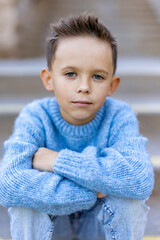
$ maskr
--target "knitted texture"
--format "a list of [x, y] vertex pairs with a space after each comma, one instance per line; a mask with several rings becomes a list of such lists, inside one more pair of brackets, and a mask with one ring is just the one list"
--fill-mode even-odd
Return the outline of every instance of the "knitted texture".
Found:
[[[153, 176], [153, 168], [148, 154], [146, 150], [147, 139], [139, 135], [138, 123], [137, 119], [131, 108], [124, 102], [110, 98], [107, 98], [103, 106], [92, 121], [87, 124], [79, 126], [72, 125], [65, 121], [61, 116], [59, 106], [55, 98], [46, 98], [41, 100], [37, 100], [27, 105], [21, 112], [15, 122], [14, 130], [12, 135], [5, 143], [5, 152], [1, 168], [0, 179], [0, 203], [5, 206], [22, 206], [27, 208], [31, 208], [54, 215], [63, 215], [86, 209], [90, 209], [96, 202], [98, 192], [126, 198], [140, 199], [144, 199], [148, 198], [152, 191], [154, 179]], [[32, 160], [35, 153], [41, 146], [59, 152], [57, 159], [53, 167], [53, 172], [40, 171], [32, 168]]]

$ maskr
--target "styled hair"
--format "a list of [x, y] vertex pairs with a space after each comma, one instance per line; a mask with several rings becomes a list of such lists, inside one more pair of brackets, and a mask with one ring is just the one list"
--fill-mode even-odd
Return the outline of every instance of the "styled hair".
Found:
[[49, 70], [51, 70], [52, 63], [56, 50], [59, 40], [68, 37], [73, 37], [85, 35], [93, 37], [96, 37], [110, 44], [112, 51], [113, 73], [114, 74], [116, 70], [117, 64], [117, 44], [115, 39], [112, 35], [110, 31], [102, 24], [96, 16], [87, 14], [88, 13], [84, 13], [78, 16], [70, 16], [66, 18], [61, 18], [58, 22], [54, 24], [50, 24], [51, 29], [51, 33], [47, 40], [46, 50], [47, 54], [47, 65]]

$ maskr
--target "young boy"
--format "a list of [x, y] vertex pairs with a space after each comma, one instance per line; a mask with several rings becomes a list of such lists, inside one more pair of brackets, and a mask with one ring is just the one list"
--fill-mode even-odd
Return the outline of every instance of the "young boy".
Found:
[[11, 219], [11, 231], [13, 240], [46, 240], [50, 239], [59, 240], [69, 240], [77, 238], [81, 240], [100, 240], [104, 239], [131, 240], [142, 240], [148, 211], [145, 201], [151, 193], [153, 186], [153, 170], [151, 162], [145, 147], [148, 140], [139, 134], [138, 123], [134, 113], [126, 103], [110, 98], [120, 83], [120, 77], [115, 76], [117, 57], [117, 50], [116, 41], [106, 27], [93, 16], [83, 14], [77, 17], [70, 17], [61, 20], [56, 24], [52, 24], [52, 32], [47, 43], [47, 53], [48, 69], [42, 69], [41, 76], [44, 87], [49, 91], [54, 91], [55, 97], [35, 101], [25, 107], [16, 120], [13, 134], [5, 144], [5, 153], [1, 169], [0, 190], [0, 204], [11, 207], [9, 211]]

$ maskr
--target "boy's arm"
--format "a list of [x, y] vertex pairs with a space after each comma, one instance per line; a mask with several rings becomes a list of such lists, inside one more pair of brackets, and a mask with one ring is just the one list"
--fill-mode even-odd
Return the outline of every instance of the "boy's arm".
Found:
[[118, 112], [114, 118], [110, 131], [110, 137], [106, 147], [99, 149], [93, 146], [89, 146], [81, 153], [71, 151], [67, 149], [61, 151], [58, 156], [53, 166], [53, 171], [58, 174], [67, 178], [86, 188], [96, 192], [100, 192], [104, 194], [109, 194], [122, 197], [137, 199], [146, 199], [151, 193], [153, 186], [154, 179], [153, 176], [153, 167], [145, 147], [146, 147], [147, 139], [140, 136], [139, 133], [137, 120], [130, 107], [125, 107], [128, 108]]
[[61, 215], [70, 214], [79, 210], [88, 209], [96, 203], [96, 193], [84, 188], [70, 180], [64, 178], [64, 177], [52, 172], [41, 172], [32, 168], [32, 159], [35, 153], [41, 146], [45, 147], [45, 135], [41, 121], [36, 117], [32, 115], [32, 121], [30, 121], [31, 117], [27, 111], [24, 111], [17, 119], [14, 133], [9, 140], [5, 142], [5, 153], [1, 167], [0, 176], [0, 204], [7, 206], [19, 206], [36, 209], [36, 210], [46, 212], [53, 215]]
[[[34, 155], [33, 160], [33, 168], [41, 171], [45, 171], [52, 172], [53, 170], [53, 166], [55, 162], [58, 155], [58, 152], [45, 148], [40, 147]], [[97, 193], [97, 198], [102, 198], [106, 196], [106, 195], [99, 193]]]

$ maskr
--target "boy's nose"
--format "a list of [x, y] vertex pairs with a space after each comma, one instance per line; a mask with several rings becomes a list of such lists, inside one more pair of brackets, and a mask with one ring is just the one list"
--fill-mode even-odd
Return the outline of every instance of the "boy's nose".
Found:
[[88, 81], [86, 80], [82, 80], [78, 86], [77, 91], [77, 93], [90, 93], [91, 92], [91, 88]]

